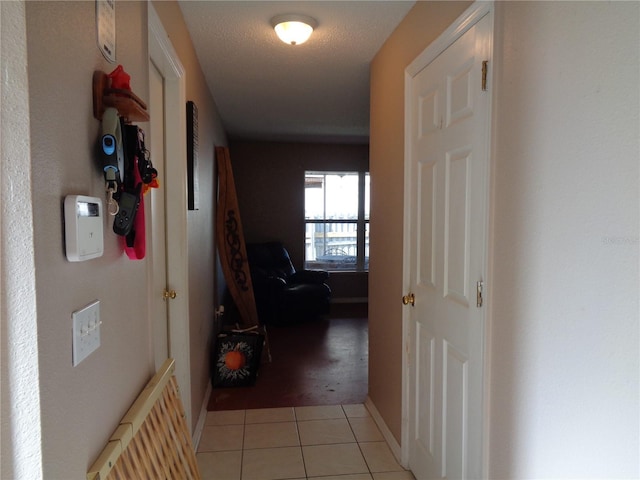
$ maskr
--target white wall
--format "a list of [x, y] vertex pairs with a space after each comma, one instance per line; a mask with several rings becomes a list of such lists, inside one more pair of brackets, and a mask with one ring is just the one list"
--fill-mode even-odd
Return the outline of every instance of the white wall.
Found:
[[0, 299], [2, 325], [0, 350], [2, 371], [1, 406], [1, 431], [0, 478], [27, 478], [36, 480], [42, 478], [42, 457], [40, 421], [39, 370], [38, 364], [33, 235], [33, 218], [31, 204], [29, 113], [26, 60], [27, 56], [26, 41], [25, 8], [23, 2], [0, 2], [0, 20], [2, 69], [1, 74], [1, 146], [2, 168], [0, 174], [2, 215], [0, 225], [2, 231], [0, 253], [1, 263], [0, 286]]
[[640, 4], [636, 2], [497, 2], [495, 65], [495, 142], [493, 218], [493, 280], [489, 282], [492, 306], [490, 478], [636, 478], [640, 475], [638, 459], [639, 407], [638, 267], [639, 231], [639, 111]]

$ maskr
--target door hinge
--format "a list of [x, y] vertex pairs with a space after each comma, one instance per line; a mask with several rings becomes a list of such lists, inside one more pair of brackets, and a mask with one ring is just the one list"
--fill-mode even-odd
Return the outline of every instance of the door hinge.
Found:
[[482, 280], [477, 282], [477, 306], [478, 308], [482, 307], [483, 303], [483, 282]]
[[488, 64], [488, 60], [486, 60], [482, 62], [482, 91], [487, 91], [487, 82]]
[[175, 299], [177, 295], [177, 292], [174, 290], [170, 290], [165, 289], [163, 292], [162, 297], [165, 301], [169, 299]]

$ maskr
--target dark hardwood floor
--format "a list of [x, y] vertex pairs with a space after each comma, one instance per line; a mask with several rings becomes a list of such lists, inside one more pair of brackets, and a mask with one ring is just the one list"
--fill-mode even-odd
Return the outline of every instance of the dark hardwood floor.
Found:
[[208, 404], [208, 411], [318, 405], [330, 405], [364, 403], [368, 389], [368, 313], [366, 304], [333, 304], [328, 318], [283, 327], [271, 326], [268, 331], [272, 357], [272, 363], [263, 361], [258, 370], [258, 378], [253, 386], [229, 388], [214, 388]]

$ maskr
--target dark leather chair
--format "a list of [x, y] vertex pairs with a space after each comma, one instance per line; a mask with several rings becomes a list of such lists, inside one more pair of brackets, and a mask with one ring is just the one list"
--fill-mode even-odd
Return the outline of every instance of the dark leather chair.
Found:
[[266, 243], [251, 243], [246, 245], [249, 264], [258, 314], [261, 323], [269, 325], [286, 325], [316, 318], [329, 313], [331, 290], [329, 286], [325, 283], [329, 275], [328, 271], [318, 270], [295, 270], [287, 250], [280, 242], [268, 242]]

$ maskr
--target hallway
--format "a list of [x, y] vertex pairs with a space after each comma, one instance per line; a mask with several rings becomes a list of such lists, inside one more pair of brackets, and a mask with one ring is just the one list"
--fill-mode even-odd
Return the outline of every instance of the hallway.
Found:
[[246, 410], [232, 410], [208, 412], [204, 429], [198, 450], [197, 457], [203, 479], [230, 480], [273, 480], [314, 478], [321, 477], [325, 480], [414, 480], [411, 472], [404, 470], [397, 462], [364, 404], [292, 407]]
[[329, 480], [413, 480], [412, 474], [399, 465], [364, 403], [368, 389], [368, 313], [366, 304], [335, 304], [328, 318], [282, 327], [272, 326], [268, 330], [273, 361], [261, 363], [255, 386], [234, 388], [213, 388], [205, 424], [198, 448], [197, 458], [203, 479], [248, 480], [272, 480], [318, 478]]
[[357, 304], [332, 304], [330, 317], [288, 326], [270, 326], [268, 330], [272, 356], [272, 363], [263, 361], [258, 370], [258, 377], [254, 386], [231, 388], [213, 388], [208, 407], [208, 411], [324, 405], [355, 404], [364, 403], [368, 390], [368, 322], [367, 303]]

